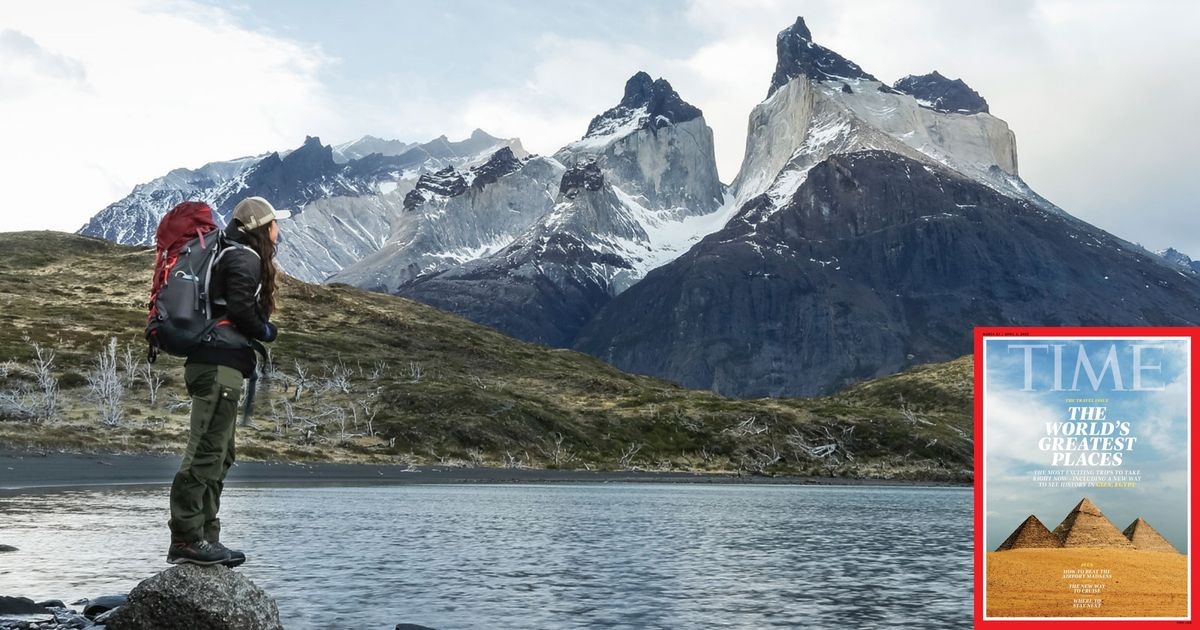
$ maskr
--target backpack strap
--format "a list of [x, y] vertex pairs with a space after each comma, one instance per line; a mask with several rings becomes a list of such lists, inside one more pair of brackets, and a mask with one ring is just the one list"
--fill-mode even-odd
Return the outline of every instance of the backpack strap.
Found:
[[[218, 263], [225, 253], [233, 249], [241, 249], [249, 252], [261, 260], [260, 254], [251, 247], [244, 244], [229, 240], [221, 233], [218, 247], [220, 248], [209, 267], [204, 284], [206, 295], [210, 295], [210, 299], [206, 301], [206, 308], [210, 310], [205, 315], [211, 318], [211, 308], [209, 303], [220, 305], [225, 305], [224, 299], [217, 300], [211, 298], [209, 291], [209, 286], [213, 269], [215, 269]], [[255, 291], [256, 299], [261, 291], [262, 284], [260, 280]]]

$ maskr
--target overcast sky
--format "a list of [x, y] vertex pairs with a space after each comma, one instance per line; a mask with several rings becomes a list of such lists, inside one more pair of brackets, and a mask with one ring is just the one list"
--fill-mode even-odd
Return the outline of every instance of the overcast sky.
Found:
[[308, 134], [333, 144], [368, 134], [411, 141], [464, 137], [476, 126], [501, 137], [519, 136], [530, 151], [548, 153], [582, 135], [590, 118], [618, 101], [625, 79], [640, 69], [669, 80], [685, 99], [701, 108], [714, 131], [721, 179], [731, 182], [742, 158], [749, 110], [764, 97], [774, 68], [774, 35], [803, 14], [817, 42], [831, 47], [885, 81], [934, 70], [963, 79], [988, 100], [992, 113], [1008, 122], [1017, 135], [1020, 173], [1033, 188], [1074, 215], [1155, 250], [1171, 245], [1200, 258], [1200, 187], [1196, 112], [1200, 112], [1199, 2], [961, 2], [688, 1], [524, 2], [340, 2], [336, 4], [278, 2], [115, 1], [99, 3], [0, 2], [0, 176], [5, 184], [0, 230], [77, 229], [96, 211], [172, 168], [298, 146]]

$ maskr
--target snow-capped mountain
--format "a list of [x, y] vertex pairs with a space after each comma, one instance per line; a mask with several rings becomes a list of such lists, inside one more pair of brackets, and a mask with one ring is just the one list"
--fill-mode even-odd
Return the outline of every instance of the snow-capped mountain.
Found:
[[814, 42], [802, 18], [777, 36], [777, 63], [764, 100], [751, 111], [743, 164], [728, 188], [717, 179], [712, 134], [699, 108], [685, 101], [667, 82], [639, 72], [628, 80], [619, 103], [592, 119], [582, 137], [548, 156], [528, 156], [517, 139], [498, 139], [478, 130], [461, 142], [440, 138], [418, 145], [369, 137], [330, 148], [312, 137], [296, 150], [171, 171], [103, 210], [81, 232], [127, 243], [150, 243], [160, 215], [184, 199], [205, 199], [225, 218], [237, 200], [256, 193], [301, 212], [283, 225], [282, 268], [303, 280], [343, 282], [412, 297], [525, 339], [584, 350], [621, 368], [737, 396], [813, 395], [920, 363], [955, 358], [971, 351], [972, 328], [979, 325], [1200, 325], [1200, 265], [1173, 249], [1154, 254], [1081, 221], [1031, 190], [1019, 175], [1015, 136], [976, 90], [935, 71], [885, 83], [840, 54]]
[[482, 164], [460, 170], [453, 166], [421, 175], [414, 187], [404, 195], [385, 244], [376, 251], [330, 277], [330, 281], [342, 282], [372, 290], [392, 292], [418, 276], [431, 274], [495, 252], [508, 245], [551, 208], [563, 168], [555, 159], [538, 156], [520, 158], [507, 146], [495, 152]]
[[594, 118], [583, 137], [555, 153], [555, 161], [567, 165], [552, 206], [529, 229], [497, 252], [436, 274], [419, 277], [395, 292], [452, 311], [521, 338], [556, 345], [567, 345], [599, 306], [643, 277], [646, 272], [682, 254], [703, 236], [722, 227], [732, 208], [724, 203], [724, 188], [717, 178], [711, 131], [699, 109], [681, 99], [667, 81], [639, 72], [627, 81], [622, 99], [617, 105]]
[[298, 149], [210, 164], [195, 170], [178, 169], [165, 176], [136, 187], [130, 195], [99, 212], [78, 232], [127, 244], [152, 245], [159, 218], [178, 203], [187, 199], [205, 201], [214, 208], [219, 224], [224, 225], [237, 202], [248, 196], [262, 195], [278, 207], [298, 210], [293, 220], [281, 223], [282, 236], [289, 245], [279, 249], [280, 268], [303, 280], [319, 282], [380, 249], [391, 238], [405, 195], [423, 174], [448, 167], [468, 168], [485, 161], [500, 148], [508, 148], [516, 156], [526, 156], [518, 138], [499, 139], [477, 129], [463, 141], [449, 141], [445, 136], [403, 149], [401, 143], [368, 137], [340, 147], [343, 157], [365, 149], [388, 150], [392, 155], [375, 152], [339, 163], [335, 149], [310, 136]]
[[333, 146], [333, 156], [336, 162], [343, 163], [362, 158], [372, 154], [379, 154], [383, 156], [398, 156], [419, 145], [416, 143], [409, 143], [398, 140], [383, 139], [370, 135], [366, 135], [359, 139]]
[[1154, 253], [1163, 258], [1168, 263], [1183, 271], [1194, 274], [1200, 275], [1200, 260], [1194, 260], [1187, 255], [1173, 248], [1169, 248]]
[[261, 155], [207, 164], [197, 169], [178, 168], [163, 176], [136, 186], [128, 196], [110, 205], [95, 215], [77, 232], [125, 244], [140, 245], [153, 245], [155, 231], [162, 216], [178, 203], [189, 200], [201, 200], [213, 205], [225, 194], [228, 184], [265, 157]]
[[728, 224], [607, 303], [579, 333], [574, 345], [625, 370], [651, 374], [736, 396], [817, 395], [866, 378], [893, 373], [916, 363], [945, 360], [971, 352], [972, 328], [979, 325], [1192, 325], [1200, 323], [1200, 281], [1140, 248], [1064, 213], [1028, 188], [1018, 177], [1014, 136], [1005, 123], [988, 112], [985, 100], [965, 85], [933, 73], [887, 86], [844, 57], [813, 42], [802, 18], [778, 35], [778, 63], [766, 99], [752, 110], [744, 164], [732, 186], [738, 210]]
[[832, 154], [866, 150], [885, 150], [925, 162], [935, 162], [995, 188], [1003, 194], [1025, 198], [1049, 210], [1058, 210], [1027, 187], [1018, 177], [1015, 136], [1004, 121], [988, 114], [986, 102], [960, 80], [951, 81], [936, 72], [920, 77], [907, 76], [890, 87], [835, 52], [815, 43], [802, 18], [779, 34], [777, 41], [778, 62], [766, 100], [753, 108], [743, 164], [732, 185], [737, 206], [766, 191], [775, 201], [786, 200], [803, 182], [809, 168]]

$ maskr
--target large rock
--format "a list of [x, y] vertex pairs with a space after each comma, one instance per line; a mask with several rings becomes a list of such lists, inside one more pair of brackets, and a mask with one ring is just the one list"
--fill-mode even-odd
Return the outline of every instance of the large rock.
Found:
[[46, 607], [36, 603], [31, 599], [23, 597], [0, 596], [0, 614], [24, 615], [33, 614], [45, 614], [50, 612]]
[[129, 602], [112, 613], [107, 619], [107, 628], [114, 630], [148, 630], [172, 627], [185, 627], [195, 630], [266, 630], [281, 629], [277, 606], [273, 599], [244, 576], [225, 567], [184, 564], [171, 568], [143, 581], [130, 592]]

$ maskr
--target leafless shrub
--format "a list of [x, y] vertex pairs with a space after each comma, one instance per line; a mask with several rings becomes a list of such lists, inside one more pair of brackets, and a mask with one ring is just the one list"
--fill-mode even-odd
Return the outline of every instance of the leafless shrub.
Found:
[[505, 450], [505, 467], [511, 469], [517, 469], [525, 467], [524, 462], [516, 457], [511, 451]]
[[101, 420], [104, 424], [115, 426], [120, 424], [124, 416], [123, 404], [124, 392], [124, 384], [122, 379], [118, 374], [117, 340], [114, 336], [107, 345], [97, 356], [94, 367], [87, 378], [92, 397], [98, 405]]
[[170, 412], [177, 412], [190, 407], [191, 403], [191, 399], [188, 397], [174, 396], [172, 401], [166, 405], [166, 409]]
[[140, 371], [139, 359], [134, 356], [133, 347], [129, 344], [124, 344], [121, 356], [125, 387], [132, 390]]
[[373, 368], [366, 378], [372, 381], [378, 381], [382, 376], [388, 372], [389, 366], [386, 361], [376, 360]]
[[323, 386], [324, 390], [338, 392], [349, 395], [351, 387], [351, 380], [352, 370], [347, 366], [343, 360], [339, 358], [336, 362], [331, 364], [327, 363], [323, 364], [325, 369], [325, 378]]
[[409, 367], [410, 377], [410, 382], [415, 383], [419, 383], [421, 380], [423, 372], [420, 362], [410, 361]]

